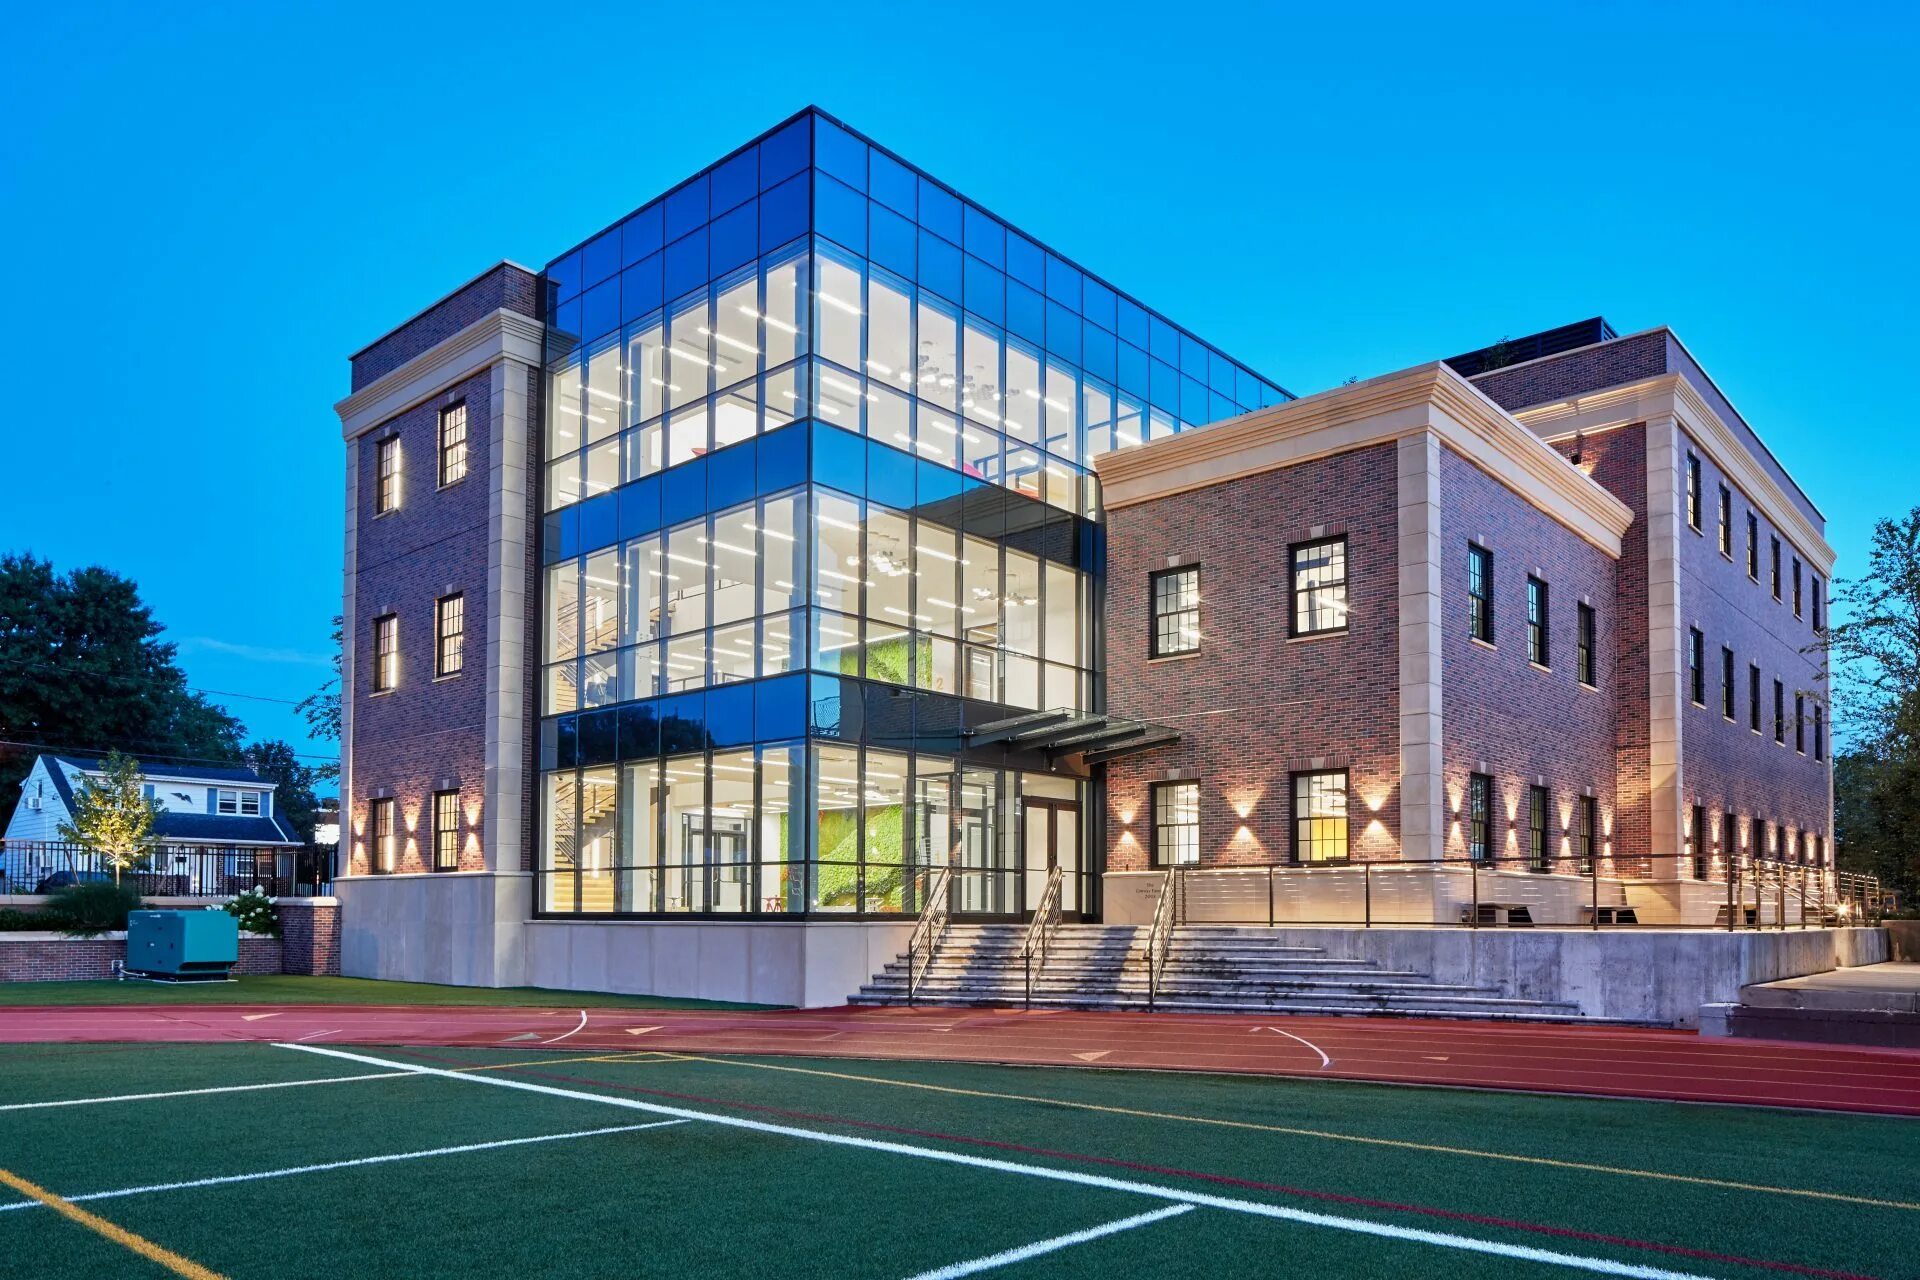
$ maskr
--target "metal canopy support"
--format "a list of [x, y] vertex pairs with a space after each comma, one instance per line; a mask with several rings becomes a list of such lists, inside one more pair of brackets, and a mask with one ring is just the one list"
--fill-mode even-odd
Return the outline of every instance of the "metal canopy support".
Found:
[[1087, 752], [1084, 758], [1086, 764], [1093, 765], [1160, 747], [1178, 741], [1179, 735], [1176, 731], [1164, 730], [1144, 739]]
[[963, 732], [969, 746], [985, 745], [1018, 738], [1027, 733], [1051, 727], [1074, 718], [1072, 713], [1063, 709], [1029, 714], [997, 721]]
[[1058, 709], [1017, 715], [964, 731], [965, 744], [974, 747], [1003, 742], [1015, 748], [1044, 751], [1050, 758], [1073, 754], [1083, 754], [1088, 765], [1100, 763], [1177, 741], [1180, 733], [1166, 727], [1120, 717]]

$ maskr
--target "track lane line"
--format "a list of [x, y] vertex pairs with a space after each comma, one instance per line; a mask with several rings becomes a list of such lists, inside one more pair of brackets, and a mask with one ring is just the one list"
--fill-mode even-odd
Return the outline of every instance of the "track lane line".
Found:
[[1195, 1205], [1181, 1203], [1021, 1246], [964, 1262], [957, 1263], [920, 1273], [909, 1280], [952, 1280], [1019, 1263], [1050, 1253], [1194, 1211]]

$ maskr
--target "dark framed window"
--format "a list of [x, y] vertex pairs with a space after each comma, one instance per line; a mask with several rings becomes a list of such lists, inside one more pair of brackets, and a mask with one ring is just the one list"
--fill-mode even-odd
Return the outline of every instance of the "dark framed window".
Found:
[[1783, 682], [1776, 679], [1773, 683], [1773, 736], [1776, 743], [1784, 745], [1785, 739], [1785, 692]]
[[371, 676], [371, 688], [375, 693], [388, 692], [397, 687], [399, 660], [397, 644], [397, 615], [388, 614], [374, 619], [372, 625], [372, 644], [373, 662]]
[[1817, 632], [1823, 630], [1822, 613], [1822, 583], [1819, 575], [1811, 575], [1810, 591], [1811, 623], [1813, 630]]
[[1763, 817], [1755, 816], [1751, 824], [1751, 847], [1748, 854], [1751, 859], [1761, 859], [1769, 855], [1769, 824]]
[[1735, 661], [1734, 652], [1730, 646], [1723, 646], [1722, 655], [1722, 706], [1723, 716], [1730, 721], [1736, 718]]
[[1200, 649], [1199, 565], [1192, 565], [1156, 572], [1150, 575], [1151, 620], [1150, 657], [1162, 657], [1196, 652]]
[[1596, 617], [1594, 607], [1582, 601], [1576, 608], [1577, 623], [1576, 678], [1580, 683], [1590, 686], [1597, 686], [1596, 633]]
[[1589, 874], [1593, 871], [1597, 838], [1599, 829], [1597, 797], [1587, 795], [1576, 798], [1574, 849], [1580, 874]]
[[1751, 732], [1760, 733], [1762, 726], [1762, 687], [1761, 673], [1757, 664], [1749, 664], [1749, 724]]
[[1690, 451], [1686, 456], [1686, 515], [1688, 526], [1698, 533], [1702, 527], [1702, 474], [1700, 458]]
[[439, 416], [439, 448], [438, 483], [441, 488], [463, 480], [467, 472], [467, 447], [468, 439], [467, 408], [463, 401], [442, 410]]
[[1798, 753], [1806, 754], [1806, 729], [1805, 696], [1797, 691], [1794, 697], [1794, 722], [1795, 748]]
[[1770, 585], [1772, 597], [1777, 601], [1782, 598], [1782, 559], [1781, 544], [1778, 536], [1771, 536], [1770, 541]]
[[1725, 860], [1725, 866], [1730, 870], [1737, 852], [1739, 835], [1737, 814], [1729, 810], [1722, 817], [1721, 857]]
[[464, 664], [464, 594], [456, 593], [436, 600], [435, 609], [436, 653], [436, 677], [447, 677], [461, 674]]
[[1151, 861], [1154, 866], [1196, 865], [1199, 860], [1199, 832], [1200, 786], [1198, 780], [1156, 782], [1150, 786]]
[[1545, 582], [1530, 575], [1527, 579], [1527, 640], [1529, 661], [1544, 667], [1550, 666], [1549, 589]]
[[1321, 863], [1345, 860], [1349, 854], [1347, 771], [1340, 769], [1295, 773], [1292, 777], [1293, 803], [1293, 858], [1298, 863]]
[[433, 820], [432, 835], [435, 870], [457, 870], [461, 827], [460, 792], [456, 791], [436, 791], [433, 796]]
[[1802, 563], [1796, 555], [1791, 560], [1791, 596], [1793, 613], [1796, 618], [1803, 617]]
[[1494, 783], [1490, 776], [1478, 773], [1469, 774], [1467, 806], [1467, 838], [1469, 857], [1476, 862], [1487, 862], [1492, 853], [1494, 798]]
[[1724, 484], [1719, 487], [1718, 532], [1719, 551], [1731, 560], [1733, 553], [1732, 502], [1732, 491]]
[[376, 442], [375, 515], [382, 515], [392, 511], [399, 505], [401, 452], [399, 435], [391, 435]]
[[1341, 536], [1295, 545], [1291, 550], [1292, 595], [1291, 634], [1296, 636], [1342, 631], [1347, 628], [1348, 538]]
[[1549, 828], [1551, 800], [1548, 788], [1538, 785], [1528, 787], [1528, 816], [1527, 837], [1529, 869], [1539, 872], [1548, 871], [1550, 862]]
[[394, 871], [396, 854], [395, 802], [392, 797], [370, 800], [370, 870], [375, 873], [388, 873]]
[[1468, 594], [1469, 636], [1488, 644], [1494, 644], [1494, 612], [1493, 599], [1494, 565], [1492, 552], [1475, 544], [1468, 544]]
[[1747, 533], [1747, 573], [1751, 580], [1759, 582], [1759, 537], [1757, 516], [1750, 511], [1746, 515]]
[[1705, 706], [1704, 643], [1704, 634], [1697, 628], [1690, 628], [1688, 646], [1689, 697], [1695, 705]]
[[1696, 804], [1692, 806], [1691, 816], [1690, 839], [1693, 879], [1706, 880], [1709, 874], [1708, 830], [1705, 805]]
[[1813, 750], [1816, 761], [1824, 761], [1825, 756], [1824, 733], [1825, 729], [1823, 704], [1816, 702], [1813, 709]]

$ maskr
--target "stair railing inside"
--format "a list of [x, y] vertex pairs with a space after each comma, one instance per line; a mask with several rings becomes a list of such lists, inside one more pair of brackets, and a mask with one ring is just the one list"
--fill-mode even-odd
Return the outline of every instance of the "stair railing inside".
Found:
[[[922, 910], [909, 941], [908, 953], [907, 1002], [910, 1007], [913, 1003], [915, 992], [932, 967], [934, 955], [950, 924], [950, 890], [952, 875], [952, 867], [941, 867], [929, 886]], [[916, 971], [915, 964], [923, 945], [926, 950], [926, 963]]]
[[1025, 1006], [1031, 1009], [1034, 968], [1036, 960], [1044, 967], [1047, 951], [1054, 933], [1061, 919], [1061, 900], [1063, 881], [1063, 870], [1057, 865], [1050, 868], [1040, 901], [1027, 931], [1023, 953], [1025, 968]]
[[1148, 1007], [1150, 1012], [1154, 1007], [1172, 936], [1175, 917], [1175, 901], [1177, 869], [1169, 868], [1164, 874], [1155, 906], [1153, 920], [1147, 941], [1148, 985]]

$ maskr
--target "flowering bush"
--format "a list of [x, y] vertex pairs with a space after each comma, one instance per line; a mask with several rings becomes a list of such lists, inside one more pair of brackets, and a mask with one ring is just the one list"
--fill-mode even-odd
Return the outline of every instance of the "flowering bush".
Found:
[[239, 894], [221, 906], [210, 906], [209, 910], [222, 910], [235, 918], [241, 929], [258, 935], [279, 936], [281, 927], [274, 899], [256, 886]]

